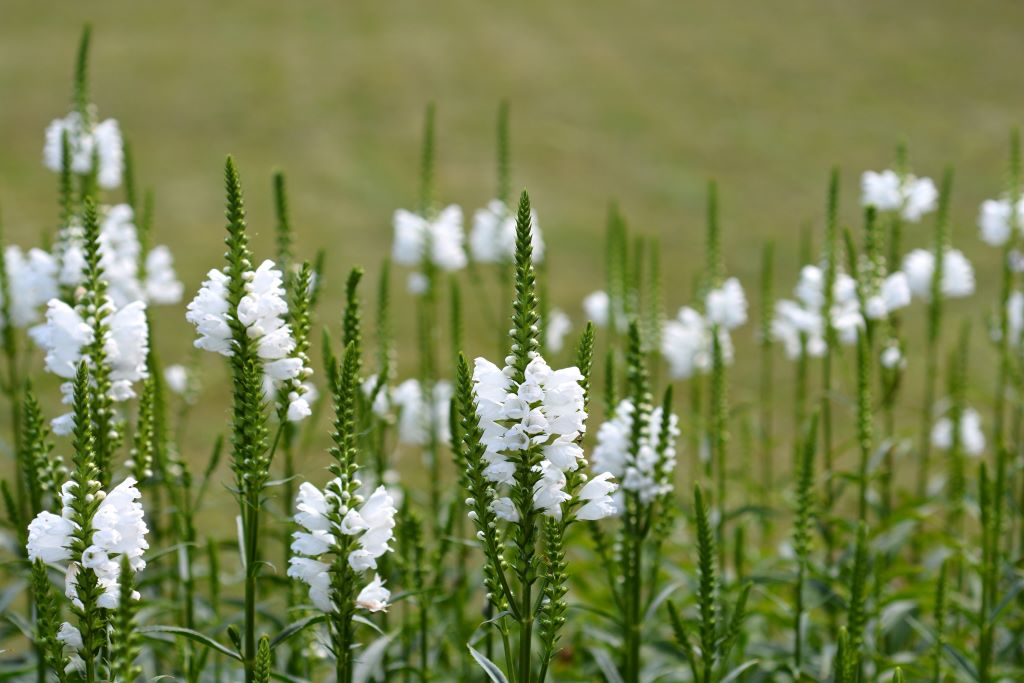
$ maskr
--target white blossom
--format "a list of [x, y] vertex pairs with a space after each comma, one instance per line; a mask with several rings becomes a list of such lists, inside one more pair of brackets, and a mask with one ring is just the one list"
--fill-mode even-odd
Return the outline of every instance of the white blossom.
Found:
[[545, 346], [548, 351], [552, 353], [559, 353], [564, 347], [565, 336], [572, 330], [572, 322], [568, 315], [562, 310], [554, 307], [549, 313], [545, 326]]
[[591, 479], [579, 490], [578, 498], [584, 503], [576, 513], [576, 518], [585, 521], [594, 521], [617, 514], [617, 509], [612, 497], [618, 485], [613, 482], [611, 473], [604, 472]]
[[676, 441], [679, 435], [678, 417], [672, 413], [669, 418], [667, 434], [663, 431], [664, 415], [661, 406], [644, 412], [639, 443], [633, 448], [632, 433], [636, 410], [632, 400], [624, 399], [616, 406], [612, 416], [598, 429], [597, 442], [593, 455], [593, 467], [596, 472], [608, 473], [620, 482], [622, 491], [636, 493], [644, 504], [649, 503], [658, 497], [672, 492], [676, 460]]
[[[662, 354], [668, 363], [670, 376], [674, 379], [686, 379], [698, 373], [704, 373], [711, 369], [712, 361], [713, 326], [711, 322], [694, 309], [689, 307], [681, 307], [675, 319], [663, 322], [660, 346]], [[718, 328], [718, 337], [724, 361], [727, 365], [732, 363], [733, 349], [728, 331], [724, 326]]]
[[164, 371], [164, 379], [169, 389], [176, 394], [183, 395], [188, 391], [190, 378], [188, 369], [184, 366], [180, 364], [174, 364], [166, 367]]
[[[973, 268], [961, 251], [954, 249], [947, 249], [943, 255], [943, 265], [940, 292], [944, 298], [960, 298], [968, 296], [974, 292], [975, 282]], [[935, 257], [933, 252], [922, 249], [912, 250], [905, 258], [902, 269], [906, 274], [910, 290], [914, 296], [926, 301], [931, 299], [933, 278], [935, 270]]]
[[18, 328], [24, 328], [39, 321], [41, 308], [45, 303], [59, 294], [57, 279], [57, 263], [50, 254], [40, 249], [31, 249], [25, 254], [18, 246], [7, 246], [3, 255], [8, 282], [10, 321], [0, 320], [0, 324], [10, 324]]
[[[72, 112], [63, 118], [53, 120], [47, 129], [44, 150], [44, 162], [46, 167], [55, 172], [62, 171], [62, 140], [66, 132], [69, 145], [71, 169], [75, 174], [84, 175], [95, 171], [98, 184], [105, 189], [113, 189], [121, 184], [123, 169], [123, 144], [118, 122], [112, 118], [97, 123], [84, 121], [80, 113]], [[93, 168], [94, 157], [98, 166]]]
[[384, 582], [378, 574], [375, 574], [373, 580], [362, 589], [358, 595], [355, 602], [357, 607], [373, 612], [386, 611], [387, 603], [390, 598], [390, 591], [383, 586]]
[[[476, 211], [473, 220], [473, 226], [470, 237], [470, 246], [473, 260], [484, 263], [508, 263], [513, 261], [515, 256], [516, 226], [516, 216], [502, 200], [494, 199], [488, 203], [486, 207]], [[537, 263], [543, 260], [544, 244], [535, 211], [531, 210], [531, 233], [533, 261]]]
[[930, 178], [919, 178], [911, 174], [900, 174], [893, 170], [885, 170], [881, 172], [868, 171], [863, 174], [861, 180], [862, 195], [861, 202], [863, 206], [872, 206], [882, 212], [898, 212], [903, 219], [912, 222], [918, 222], [922, 216], [935, 210], [938, 198], [938, 192], [934, 183]]
[[1024, 230], [1024, 198], [1018, 199], [1015, 205], [1007, 198], [985, 200], [981, 205], [979, 210], [978, 225], [981, 239], [986, 243], [992, 246], [1003, 246], [1009, 242], [1015, 230], [1019, 233]]
[[706, 299], [706, 316], [709, 322], [726, 330], [730, 331], [743, 325], [747, 320], [747, 311], [748, 305], [741, 283], [735, 278], [729, 278], [719, 287], [708, 292]]
[[455, 205], [451, 205], [440, 211], [432, 220], [409, 211], [400, 209], [395, 212], [393, 222], [395, 240], [392, 255], [395, 262], [408, 265], [420, 265], [426, 257], [432, 264], [446, 271], [455, 271], [464, 268], [467, 262], [464, 244], [461, 209]]
[[428, 443], [432, 434], [432, 430], [436, 430], [436, 438], [442, 442], [447, 442], [450, 437], [449, 422], [450, 407], [453, 391], [450, 383], [442, 380], [434, 383], [431, 400], [426, 401], [421, 384], [416, 380], [410, 379], [401, 383], [391, 392], [390, 401], [398, 409], [398, 426], [399, 440], [405, 444], [422, 445]]

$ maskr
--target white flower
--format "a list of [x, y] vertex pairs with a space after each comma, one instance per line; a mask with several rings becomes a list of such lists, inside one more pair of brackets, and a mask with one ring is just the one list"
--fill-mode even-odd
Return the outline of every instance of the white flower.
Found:
[[907, 276], [902, 272], [898, 271], [889, 275], [883, 282], [879, 292], [867, 298], [865, 305], [865, 317], [872, 320], [880, 320], [885, 318], [893, 312], [909, 305], [912, 295]]
[[330, 565], [326, 563], [306, 557], [298, 556], [292, 556], [289, 560], [288, 576], [303, 582], [309, 586], [309, 596], [315, 607], [323, 612], [328, 613], [337, 611], [330, 597]]
[[41, 511], [28, 526], [27, 556], [32, 561], [39, 559], [46, 563], [52, 563], [64, 561], [70, 558], [70, 547], [75, 526], [70, 520], [47, 511]]
[[572, 328], [572, 324], [568, 315], [560, 309], [554, 308], [549, 312], [545, 327], [545, 346], [550, 353], [559, 353], [564, 347], [564, 338]]
[[78, 651], [84, 647], [82, 636], [80, 630], [68, 622], [63, 622], [58, 631], [56, 637], [64, 646], [72, 651]]
[[439, 441], [446, 442], [450, 439], [449, 411], [453, 392], [451, 384], [446, 381], [439, 381], [433, 384], [432, 400], [426, 401], [420, 384], [417, 380], [409, 379], [398, 385], [391, 394], [391, 400], [399, 412], [398, 426], [399, 440], [408, 444], [420, 445], [428, 443], [434, 430]]
[[599, 327], [607, 327], [610, 316], [610, 296], [604, 291], [600, 290], [591, 293], [583, 299], [583, 308], [586, 318]]
[[429, 220], [417, 214], [401, 209], [395, 212], [393, 222], [395, 239], [392, 255], [394, 260], [398, 263], [409, 265], [420, 265], [425, 257], [442, 270], [453, 271], [465, 268], [467, 261], [464, 246], [461, 209], [455, 205], [450, 205], [438, 213], [434, 219]]
[[379, 382], [378, 376], [375, 374], [366, 378], [362, 384], [362, 390], [365, 397], [372, 400], [371, 409], [376, 416], [382, 419], [390, 418], [391, 404], [390, 390], [386, 383]]
[[[962, 298], [972, 294], [975, 286], [973, 267], [960, 250], [948, 249], [944, 253], [940, 293], [947, 298]], [[903, 270], [906, 274], [909, 286], [913, 295], [926, 301], [931, 300], [932, 280], [935, 270], [935, 258], [932, 252], [922, 249], [915, 249], [904, 258]]]
[[512, 500], [508, 497], [497, 497], [491, 503], [491, 509], [497, 518], [508, 522], [517, 523], [521, 517]]
[[147, 306], [141, 301], [135, 301], [116, 311], [107, 318], [108, 331], [105, 339], [104, 348], [107, 362], [111, 370], [112, 391], [114, 400], [122, 401], [135, 396], [130, 385], [147, 377], [148, 335], [148, 326], [145, 312]]
[[678, 417], [672, 413], [669, 418], [667, 434], [664, 430], [664, 414], [661, 407], [646, 411], [643, 417], [640, 440], [634, 453], [632, 449], [632, 433], [636, 410], [631, 400], [625, 399], [617, 405], [611, 418], [599, 427], [596, 447], [593, 453], [593, 466], [595, 471], [610, 474], [620, 481], [622, 490], [637, 493], [643, 503], [649, 503], [657, 497], [672, 492], [676, 459], [676, 441], [679, 435]]
[[45, 352], [45, 367], [49, 372], [66, 379], [74, 378], [82, 358], [82, 348], [91, 343], [95, 339], [93, 328], [87, 324], [75, 309], [58, 299], [49, 300], [44, 324], [34, 328], [30, 332], [33, 339]]
[[540, 479], [534, 484], [533, 501], [535, 509], [542, 510], [545, 515], [559, 520], [562, 516], [562, 503], [570, 501], [573, 497], [565, 491], [566, 483], [565, 473], [555, 467], [548, 461], [543, 460], [534, 469], [540, 473]]
[[728, 278], [721, 287], [708, 292], [706, 299], [707, 320], [713, 324], [730, 331], [746, 323], [747, 317], [747, 303], [743, 289], [739, 281], [735, 278]]
[[[470, 239], [471, 252], [474, 260], [487, 263], [504, 263], [511, 262], [515, 255], [516, 227], [516, 216], [501, 200], [493, 199], [486, 207], [475, 211]], [[531, 232], [534, 263], [538, 263], [543, 260], [544, 244], [535, 212], [531, 208]]]
[[880, 356], [880, 361], [883, 367], [890, 370], [895, 368], [902, 367], [905, 363], [902, 352], [898, 344], [893, 343], [885, 347]]
[[178, 279], [173, 267], [173, 257], [168, 247], [159, 244], [147, 253], [145, 262], [146, 272], [146, 279], [144, 285], [146, 300], [158, 304], [175, 304], [181, 301], [184, 291], [184, 286]]
[[937, 204], [938, 192], [933, 181], [928, 178], [919, 178], [910, 174], [901, 175], [891, 169], [880, 172], [868, 171], [862, 175], [861, 183], [862, 189], [861, 204], [867, 206], [872, 206], [880, 211], [889, 212], [898, 212], [903, 219], [912, 222], [918, 222], [924, 214], [934, 211]]
[[185, 366], [178, 364], [174, 364], [166, 367], [164, 371], [164, 378], [169, 389], [173, 392], [180, 395], [185, 394], [189, 387], [189, 371]]
[[[961, 414], [959, 429], [959, 436], [960, 446], [967, 455], [976, 457], [981, 455], [984, 451], [986, 443], [984, 433], [981, 426], [980, 414], [972, 408], [965, 408]], [[931, 437], [932, 444], [936, 447], [945, 450], [951, 449], [953, 445], [954, 433], [954, 426], [950, 417], [943, 417], [936, 422], [932, 430]]]
[[597, 475], [586, 483], [579, 492], [578, 497], [584, 503], [576, 513], [576, 518], [585, 521], [594, 521], [617, 514], [618, 510], [611, 496], [618, 486], [612, 481], [612, 475], [606, 472]]
[[187, 306], [186, 320], [195, 326], [199, 336], [194, 345], [198, 348], [229, 356], [233, 355], [232, 335], [229, 323], [229, 307], [227, 299], [227, 285], [228, 277], [221, 270], [211, 270], [196, 296]]
[[[661, 351], [669, 366], [669, 375], [674, 379], [684, 379], [709, 370], [712, 364], [712, 328], [710, 322], [694, 309], [689, 307], [684, 307], [679, 310], [676, 319], [666, 321], [662, 328]], [[719, 340], [722, 345], [723, 357], [726, 363], [731, 363], [732, 357], [731, 341], [726, 330], [719, 328]]]
[[8, 246], [4, 252], [4, 258], [9, 291], [11, 299], [9, 305], [11, 321], [0, 321], [3, 325], [10, 324], [16, 327], [23, 328], [39, 321], [41, 306], [59, 294], [57, 279], [57, 263], [51, 255], [39, 249], [30, 249], [26, 255], [17, 246]]
[[121, 183], [123, 168], [123, 144], [117, 120], [109, 119], [95, 124], [87, 125], [78, 112], [72, 112], [62, 119], [54, 119], [47, 129], [44, 150], [44, 164], [52, 171], [58, 172], [62, 170], [62, 138], [67, 134], [70, 151], [71, 170], [76, 174], [84, 175], [93, 171], [94, 158], [98, 162], [96, 170], [98, 184], [105, 189], [117, 188]]
[[378, 574], [375, 574], [373, 580], [362, 589], [358, 595], [355, 602], [357, 607], [373, 612], [386, 611], [387, 606], [387, 602], [390, 598], [390, 591], [384, 587], [384, 583]]

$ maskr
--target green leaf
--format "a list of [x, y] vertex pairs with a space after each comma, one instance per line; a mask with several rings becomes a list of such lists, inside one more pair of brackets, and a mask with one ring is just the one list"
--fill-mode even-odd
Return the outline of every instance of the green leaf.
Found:
[[756, 659], [752, 659], [741, 664], [728, 673], [725, 677], [720, 680], [720, 683], [731, 683], [740, 679], [740, 678], [746, 671], [759, 664], [760, 660]]
[[227, 647], [221, 644], [209, 636], [188, 628], [173, 626], [163, 626], [158, 625], [154, 626], [143, 627], [139, 629], [140, 635], [151, 639], [162, 640], [156, 636], [159, 634], [167, 634], [181, 636], [217, 651], [238, 661], [242, 661], [242, 657], [238, 652]]
[[472, 657], [480, 666], [487, 675], [489, 679], [493, 683], [508, 683], [508, 680], [499, 667], [485, 656], [472, 647], [471, 645], [467, 644], [467, 647]]
[[607, 683], [624, 683], [624, 681], [607, 651], [599, 648], [592, 648], [588, 650], [601, 671]]
[[287, 626], [270, 641], [270, 647], [272, 650], [296, 635], [310, 626], [317, 624], [326, 620], [327, 615], [323, 614], [317, 614], [293, 622]]

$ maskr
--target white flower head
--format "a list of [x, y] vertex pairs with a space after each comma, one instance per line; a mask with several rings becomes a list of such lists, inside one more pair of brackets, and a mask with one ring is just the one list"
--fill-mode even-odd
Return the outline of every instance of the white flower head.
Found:
[[[44, 165], [52, 171], [58, 172], [62, 171], [62, 141], [66, 134], [69, 146], [71, 169], [75, 174], [85, 175], [95, 171], [98, 184], [105, 189], [113, 189], [121, 184], [123, 169], [123, 143], [117, 120], [109, 119], [96, 123], [84, 121], [80, 113], [73, 112], [61, 119], [54, 119], [47, 128], [44, 149]], [[94, 160], [98, 163], [94, 170]]]
[[935, 210], [938, 198], [938, 192], [934, 183], [930, 178], [919, 178], [911, 174], [901, 174], [891, 169], [880, 172], [868, 171], [863, 174], [861, 180], [861, 203], [865, 206], [872, 206], [882, 212], [898, 212], [903, 219], [912, 222], [918, 222], [926, 214]]
[[[942, 296], [946, 298], [962, 298], [973, 294], [975, 286], [975, 279], [972, 265], [960, 251], [955, 249], [947, 249], [943, 255], [943, 265], [939, 289]], [[928, 302], [932, 294], [932, 281], [935, 271], [935, 257], [933, 252], [922, 249], [912, 250], [905, 258], [902, 269], [906, 276], [909, 287], [914, 296]]]
[[455, 205], [450, 205], [439, 212], [435, 218], [429, 219], [414, 213], [400, 209], [395, 212], [393, 222], [395, 240], [392, 255], [395, 262], [407, 265], [420, 265], [426, 257], [430, 262], [445, 271], [455, 271], [464, 268], [468, 262], [465, 251], [461, 208]]
[[713, 324], [730, 331], [743, 325], [747, 320], [747, 311], [748, 305], [741, 283], [735, 278], [729, 278], [719, 287], [708, 292], [706, 299], [706, 311], [707, 319]]
[[375, 574], [373, 580], [362, 589], [356, 598], [356, 606], [371, 612], [375, 612], [386, 611], [390, 597], [390, 591], [383, 586], [384, 582], [378, 574]]
[[[473, 226], [470, 237], [471, 252], [474, 260], [483, 263], [511, 263], [515, 256], [516, 228], [516, 216], [503, 201], [494, 198], [485, 208], [477, 210], [474, 215]], [[531, 233], [533, 260], [537, 263], [543, 260], [544, 244], [535, 211], [531, 210]]]

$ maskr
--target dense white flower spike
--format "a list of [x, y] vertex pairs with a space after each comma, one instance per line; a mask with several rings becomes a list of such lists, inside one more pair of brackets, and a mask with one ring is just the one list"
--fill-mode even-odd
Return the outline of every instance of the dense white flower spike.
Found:
[[635, 410], [632, 400], [625, 399], [616, 406], [612, 417], [599, 428], [593, 458], [593, 467], [595, 471], [609, 474], [621, 483], [622, 491], [636, 492], [643, 503], [649, 503], [658, 497], [672, 491], [676, 459], [675, 443], [679, 435], [678, 418], [675, 414], [670, 415], [668, 433], [663, 435], [663, 408], [657, 407], [644, 416], [638, 447], [635, 453], [631, 451], [632, 432]]
[[871, 206], [883, 212], [898, 212], [903, 219], [912, 222], [918, 222], [922, 216], [935, 210], [937, 206], [938, 191], [933, 181], [929, 178], [919, 178], [911, 174], [901, 174], [893, 170], [885, 170], [881, 172], [868, 171], [863, 174], [861, 180], [861, 203], [865, 206]]
[[[794, 290], [794, 300], [785, 299], [777, 301], [771, 327], [773, 339], [782, 344], [788, 357], [795, 359], [805, 354], [809, 357], [822, 357], [827, 349], [824, 306], [826, 302], [824, 273], [818, 266], [808, 265], [802, 268], [798, 282]], [[858, 331], [865, 325], [858, 298], [856, 281], [848, 275], [838, 271], [834, 285], [830, 320], [838, 341], [842, 344], [849, 345], [856, 342]], [[902, 306], [903, 299], [901, 285], [905, 279], [894, 275], [887, 279], [878, 295], [880, 298], [872, 303], [876, 311], [885, 314]]]
[[879, 287], [879, 291], [867, 297], [864, 304], [864, 316], [871, 320], [883, 320], [897, 310], [904, 308], [910, 304], [912, 296], [908, 279], [905, 273], [898, 271], [887, 276]]
[[[331, 612], [338, 611], [331, 598], [331, 557], [341, 551], [341, 536], [354, 536], [356, 545], [343, 560], [358, 573], [377, 568], [377, 560], [390, 549], [397, 511], [392, 497], [384, 486], [380, 486], [364, 501], [357, 495], [349, 506], [335, 492], [340, 485], [337, 479], [329, 483], [323, 492], [308, 482], [301, 485], [296, 503], [295, 522], [303, 529], [294, 533], [288, 575], [307, 584], [311, 601], [320, 611]], [[390, 593], [384, 588], [379, 576], [375, 576], [356, 598], [356, 606], [373, 612], [385, 610]]]
[[[959, 423], [959, 438], [960, 446], [965, 454], [974, 457], [980, 456], [984, 452], [986, 444], [985, 436], [981, 424], [980, 414], [972, 408], [965, 408], [962, 412]], [[943, 450], [952, 449], [954, 437], [954, 427], [952, 419], [948, 416], [939, 419], [932, 428], [931, 441], [934, 446]]]
[[728, 278], [721, 287], [709, 291], [706, 297], [706, 317], [710, 323], [728, 331], [735, 329], [746, 323], [748, 306], [744, 291], [737, 278]]
[[[710, 321], [693, 308], [681, 307], [676, 318], [664, 322], [662, 326], [661, 351], [668, 364], [670, 376], [674, 379], [687, 379], [696, 374], [709, 372], [712, 362], [712, 343], [713, 327]], [[725, 327], [720, 327], [718, 333], [724, 359], [727, 364], [731, 364], [733, 355], [731, 338]]]
[[[494, 199], [484, 208], [477, 210], [474, 215], [470, 241], [471, 252], [474, 260], [483, 263], [511, 263], [515, 255], [516, 227], [516, 216], [502, 200]], [[533, 261], [538, 264], [543, 258], [544, 244], [537, 220], [536, 212], [531, 210], [532, 244]]]
[[436, 438], [444, 444], [450, 437], [449, 413], [453, 389], [450, 383], [442, 380], [434, 383], [431, 399], [426, 401], [421, 383], [414, 379], [409, 379], [398, 385], [390, 394], [389, 401], [398, 411], [398, 433], [400, 442], [412, 445], [428, 444], [432, 434], [436, 429]]
[[564, 342], [566, 335], [572, 330], [572, 322], [568, 315], [560, 309], [554, 308], [549, 312], [545, 327], [545, 348], [552, 353], [559, 353], [564, 347]]
[[25, 253], [17, 246], [8, 246], [3, 254], [8, 282], [8, 289], [11, 299], [9, 303], [11, 321], [0, 320], [0, 326], [10, 324], [18, 328], [24, 328], [39, 321], [41, 310], [44, 304], [59, 294], [57, 279], [58, 266], [53, 257], [45, 251], [34, 248]]
[[1015, 204], [1007, 198], [985, 200], [980, 207], [978, 221], [981, 239], [986, 243], [992, 246], [1003, 246], [1008, 243], [1015, 232], [1019, 234], [1024, 231], [1024, 198], [1019, 198]]
[[310, 415], [311, 386], [306, 382], [312, 374], [307, 358], [297, 353], [297, 347], [290, 325], [285, 321], [288, 310], [282, 274], [272, 261], [266, 259], [254, 270], [244, 272], [245, 292], [234, 312], [229, 309], [227, 286], [228, 276], [221, 270], [211, 270], [196, 296], [187, 307], [186, 319], [196, 327], [199, 337], [195, 342], [196, 347], [230, 357], [234, 352], [230, 322], [235, 315], [250, 339], [254, 340], [257, 354], [263, 363], [266, 384], [269, 390], [287, 391], [288, 405], [286, 417], [289, 421], [299, 421]]
[[[108, 396], [113, 402], [122, 402], [135, 397], [133, 385], [147, 377], [148, 329], [144, 303], [138, 300], [117, 310], [109, 300], [105, 305], [107, 312], [103, 347], [110, 373], [111, 384]], [[74, 379], [79, 363], [83, 360], [85, 348], [95, 340], [96, 331], [90, 323], [94, 318], [85, 319], [78, 310], [58, 299], [51, 299], [47, 308], [45, 322], [29, 331], [32, 337], [45, 353], [45, 366], [48, 371], [67, 380]], [[54, 430], [59, 434], [67, 434], [74, 425], [68, 414], [53, 421]], [[71, 402], [71, 384], [69, 380], [62, 387], [66, 404]]]
[[400, 208], [396, 211], [393, 218], [394, 240], [392, 255], [395, 262], [415, 266], [421, 265], [426, 257], [435, 266], [446, 271], [455, 271], [464, 268], [467, 264], [462, 223], [462, 212], [459, 206], [451, 205], [441, 211], [432, 220]]
[[[571, 494], [566, 489], [566, 472], [574, 472], [585, 463], [583, 451], [578, 442], [585, 428], [584, 394], [580, 370], [575, 367], [554, 370], [537, 354], [526, 367], [523, 382], [513, 382], [514, 370], [510, 365], [502, 369], [483, 358], [477, 358], [473, 372], [474, 400], [485, 447], [484, 459], [487, 464], [483, 474], [493, 485], [511, 484], [515, 478], [517, 454], [532, 447], [540, 451], [542, 458], [534, 470], [540, 475], [533, 489], [533, 507], [551, 517], [562, 518], [562, 504], [571, 500]], [[508, 521], [518, 521], [519, 513], [509, 499], [498, 497], [492, 508], [499, 517]], [[594, 498], [588, 514], [614, 507], [608, 496]]]
[[[77, 577], [82, 568], [94, 571], [103, 592], [98, 601], [100, 607], [111, 609], [117, 607], [120, 597], [120, 576], [123, 559], [127, 560], [132, 573], [143, 570], [147, 566], [142, 554], [149, 548], [146, 538], [148, 531], [135, 478], [128, 477], [108, 493], [99, 492], [100, 501], [92, 520], [91, 544], [78, 556], [73, 553], [73, 535], [78, 529], [71, 504], [74, 496], [75, 483], [70, 481], [64, 484], [61, 494], [62, 512], [58, 515], [45, 511], [38, 514], [28, 526], [27, 556], [32, 561], [38, 559], [50, 564], [67, 562], [65, 594], [77, 605], [82, 606], [77, 594]], [[133, 598], [137, 600], [140, 596], [133, 592]]]
[[[975, 288], [975, 279], [972, 265], [960, 251], [955, 249], [947, 249], [944, 253], [940, 292], [944, 298], [961, 298], [971, 295]], [[913, 296], [928, 302], [931, 298], [932, 292], [932, 282], [935, 266], [935, 257], [932, 251], [917, 249], [909, 253], [904, 260], [903, 267]]]
[[95, 171], [98, 184], [105, 189], [112, 189], [121, 185], [124, 161], [122, 136], [117, 121], [110, 118], [97, 123], [91, 111], [87, 121], [79, 112], [72, 112], [63, 118], [53, 120], [47, 129], [43, 154], [45, 166], [56, 173], [62, 171], [62, 140], [66, 134], [69, 144], [71, 171], [79, 175], [86, 175]]
[[[108, 294], [116, 305], [121, 306], [139, 300], [160, 304], [176, 304], [182, 299], [183, 285], [178, 279], [173, 267], [173, 258], [168, 248], [162, 245], [153, 248], [145, 257], [145, 277], [140, 280], [139, 265], [142, 246], [139, 240], [132, 208], [125, 203], [101, 209], [100, 236], [100, 261], [108, 286]], [[74, 288], [82, 283], [85, 264], [83, 239], [84, 231], [80, 224], [75, 222], [61, 230], [55, 250], [56, 258], [60, 264], [59, 284]]]

